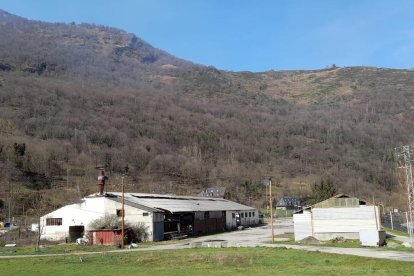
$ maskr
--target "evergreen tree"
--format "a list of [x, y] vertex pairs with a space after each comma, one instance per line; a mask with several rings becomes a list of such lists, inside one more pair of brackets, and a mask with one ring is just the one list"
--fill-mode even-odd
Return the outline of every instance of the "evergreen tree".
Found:
[[335, 186], [333, 182], [329, 177], [326, 181], [322, 179], [319, 183], [315, 182], [312, 187], [312, 204], [317, 203], [327, 199], [335, 195], [337, 191]]

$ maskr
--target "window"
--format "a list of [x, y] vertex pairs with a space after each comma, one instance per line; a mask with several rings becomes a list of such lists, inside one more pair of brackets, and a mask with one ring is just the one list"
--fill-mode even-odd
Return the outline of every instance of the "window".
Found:
[[251, 217], [251, 212], [249, 212], [249, 217]]
[[245, 217], [247, 218], [248, 217], [248, 213], [246, 211], [245, 213]]
[[241, 218], [245, 217], [244, 216], [244, 213], [241, 213]]
[[255, 212], [252, 212], [253, 217], [255, 217]]
[[234, 220], [235, 216], [235, 213], [232, 213], [232, 217]]
[[117, 209], [116, 212], [117, 217], [122, 217], [122, 209]]
[[62, 218], [46, 218], [46, 225], [49, 226], [55, 226], [62, 225]]
[[148, 212], [144, 212], [143, 215], [144, 216], [149, 216], [149, 213]]

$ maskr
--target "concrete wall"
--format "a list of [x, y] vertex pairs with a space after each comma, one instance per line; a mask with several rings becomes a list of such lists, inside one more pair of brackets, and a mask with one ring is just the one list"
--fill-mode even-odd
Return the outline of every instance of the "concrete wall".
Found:
[[313, 227], [314, 237], [320, 240], [328, 240], [337, 237], [343, 237], [347, 239], [359, 239], [359, 231], [362, 229], [370, 229], [375, 230], [381, 228], [379, 214], [377, 206], [367, 206], [363, 205], [355, 208], [313, 208]]
[[[237, 228], [237, 219], [240, 218], [240, 225], [245, 226], [251, 226], [258, 225], [259, 223], [259, 216], [258, 211], [254, 209], [255, 210], [245, 211], [226, 211], [226, 229], [230, 230], [233, 229]], [[243, 212], [243, 217], [242, 215]], [[246, 215], [247, 212], [247, 217]]]
[[311, 213], [307, 211], [304, 211], [303, 214], [294, 214], [293, 217], [294, 229], [294, 233], [295, 241], [299, 241], [307, 237], [312, 236], [312, 230]]
[[258, 211], [254, 209], [253, 210], [247, 211], [241, 211], [239, 212], [241, 219], [241, 225], [244, 226], [251, 226], [258, 225], [259, 223], [258, 215]]
[[338, 237], [342, 237], [346, 239], [359, 239], [359, 233], [361, 229], [369, 229], [373, 230], [380, 229], [380, 219], [377, 206], [368, 206], [362, 205], [358, 207], [342, 208], [313, 208], [312, 211], [306, 211], [302, 214], [294, 214], [294, 222], [295, 240], [297, 241], [313, 234], [314, 237], [319, 240], [329, 240]]
[[226, 211], [226, 229], [228, 230], [235, 229], [237, 227], [236, 216], [236, 212], [234, 211]]

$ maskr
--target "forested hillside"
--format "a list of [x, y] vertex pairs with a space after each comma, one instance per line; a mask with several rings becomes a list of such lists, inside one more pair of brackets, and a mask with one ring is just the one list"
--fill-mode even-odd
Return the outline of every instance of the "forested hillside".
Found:
[[7, 217], [9, 208], [15, 216], [35, 214], [64, 204], [96, 191], [97, 167], [104, 166], [110, 177], [109, 190], [119, 189], [120, 175], [127, 174], [127, 189], [135, 191], [186, 194], [194, 194], [209, 186], [227, 187], [228, 197], [245, 203], [260, 205], [264, 199], [264, 186], [261, 182], [265, 176], [273, 176], [277, 196], [289, 195], [304, 198], [309, 197], [311, 183], [330, 178], [340, 191], [368, 199], [374, 195], [387, 205], [404, 206], [401, 188], [398, 182], [392, 148], [413, 142], [414, 102], [414, 71], [359, 67], [353, 68], [333, 68], [311, 71], [272, 71], [260, 73], [223, 71], [181, 60], [151, 46], [134, 35], [113, 28], [84, 24], [53, 24], [26, 20], [0, 10], [0, 217]]

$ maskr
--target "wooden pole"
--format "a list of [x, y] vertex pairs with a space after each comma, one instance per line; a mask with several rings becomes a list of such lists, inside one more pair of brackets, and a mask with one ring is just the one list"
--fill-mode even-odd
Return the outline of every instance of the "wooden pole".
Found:
[[376, 230], [379, 230], [378, 220], [377, 215], [375, 201], [374, 195], [373, 197], [373, 204], [374, 216], [376, 224]]
[[[265, 195], [265, 200], [268, 200], [268, 194], [267, 196], [268, 187], [269, 183], [266, 184]], [[266, 206], [267, 210], [269, 210], [269, 206], [266, 202]]]
[[121, 177], [122, 194], [122, 221], [121, 236], [122, 234], [121, 241], [121, 247], [123, 250], [124, 246], [124, 230], [125, 232], [124, 225], [124, 216], [125, 218], [124, 211], [124, 177]]
[[272, 197], [272, 181], [270, 177], [269, 182], [269, 197], [270, 203], [269, 201], [270, 209], [270, 217], [271, 225], [272, 239], [272, 243], [274, 243], [274, 231], [273, 218], [273, 214]]

